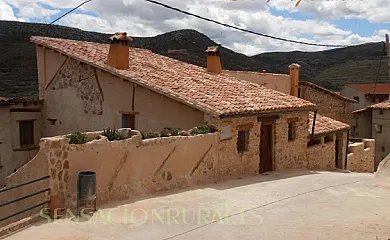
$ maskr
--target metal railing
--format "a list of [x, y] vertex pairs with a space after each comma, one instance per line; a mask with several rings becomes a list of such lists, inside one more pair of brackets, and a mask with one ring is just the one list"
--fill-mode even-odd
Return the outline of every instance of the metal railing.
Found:
[[[7, 201], [9, 202], [0, 203], [0, 208], [8, 205], [37, 195], [46, 192], [50, 191], [50, 188], [46, 188], [39, 191], [29, 194], [13, 200]], [[35, 205], [19, 211], [5, 217], [0, 218], [0, 222], [28, 211], [38, 207], [46, 204], [50, 202], [51, 201], [45, 201]], [[0, 194], [4, 192], [24, 186], [37, 182], [50, 178], [50, 176], [46, 176], [44, 177], [27, 182], [17, 185], [6, 188], [0, 189]]]

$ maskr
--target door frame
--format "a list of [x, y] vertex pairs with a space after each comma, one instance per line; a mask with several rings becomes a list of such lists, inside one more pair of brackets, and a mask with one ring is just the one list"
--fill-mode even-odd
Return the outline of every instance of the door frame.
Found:
[[275, 135], [275, 120], [266, 120], [264, 121], [260, 121], [261, 123], [260, 127], [259, 146], [259, 171], [260, 173], [261, 157], [261, 130], [264, 125], [271, 125], [271, 134], [270, 138], [272, 150], [271, 148], [271, 171], [275, 171], [275, 141], [274, 143]]

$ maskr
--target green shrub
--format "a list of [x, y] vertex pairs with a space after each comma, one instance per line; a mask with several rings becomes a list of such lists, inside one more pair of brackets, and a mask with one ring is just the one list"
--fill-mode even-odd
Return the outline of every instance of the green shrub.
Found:
[[207, 125], [203, 125], [196, 127], [191, 130], [191, 135], [203, 134], [211, 132], [210, 129]]
[[70, 140], [70, 144], [83, 144], [88, 142], [88, 139], [85, 134], [84, 134], [80, 132], [75, 132], [71, 134], [72, 135], [67, 136]]
[[108, 128], [106, 130], [105, 128], [102, 134], [103, 136], [108, 137], [106, 138], [110, 141], [119, 140], [125, 139], [125, 137], [123, 133], [118, 131], [117, 129], [113, 128], [114, 129]]
[[146, 133], [143, 131], [141, 131], [141, 138], [143, 139], [147, 139], [147, 133]]
[[171, 133], [169, 129], [163, 129], [160, 133], [160, 137], [167, 137], [171, 136]]
[[178, 128], [173, 128], [169, 130], [171, 131], [170, 132], [171, 136], [178, 136], [180, 131], [182, 130]]
[[155, 138], [160, 137], [160, 133], [155, 131], [150, 131], [149, 133], [148, 131], [147, 138]]

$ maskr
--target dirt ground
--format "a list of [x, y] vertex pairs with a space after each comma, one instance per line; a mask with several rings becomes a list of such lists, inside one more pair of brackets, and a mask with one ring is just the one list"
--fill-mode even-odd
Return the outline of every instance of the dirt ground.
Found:
[[390, 170], [379, 175], [335, 172], [316, 172], [300, 171], [276, 173], [243, 179], [239, 179], [211, 185], [201, 188], [169, 193], [165, 195], [131, 202], [122, 202], [104, 206], [88, 220], [78, 220], [70, 217], [49, 223], [42, 222], [5, 237], [10, 240], [40, 239], [63, 240], [155, 239], [159, 240], [168, 239], [182, 240], [187, 239], [284, 239], [344, 239], [385, 240], [390, 239]]

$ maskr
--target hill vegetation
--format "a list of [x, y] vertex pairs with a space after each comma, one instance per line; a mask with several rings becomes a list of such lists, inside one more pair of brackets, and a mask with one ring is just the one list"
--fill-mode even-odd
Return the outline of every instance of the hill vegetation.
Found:
[[[282, 73], [288, 73], [288, 66], [292, 63], [297, 63], [301, 65], [301, 79], [313, 82], [325, 87], [338, 91], [344, 84], [353, 83], [373, 83], [378, 77], [378, 82], [385, 82], [389, 80], [387, 70], [387, 60], [384, 55], [378, 76], [377, 71], [380, 58], [383, 52], [383, 43], [370, 43], [357, 46], [317, 52], [284, 52], [264, 53], [250, 57], [222, 47], [222, 64], [224, 69], [239, 70], [261, 71], [265, 69], [267, 72]], [[80, 40], [103, 43], [108, 43], [108, 34], [84, 31], [79, 29], [55, 25], [50, 26], [34, 23], [27, 23], [8, 21], [0, 21], [0, 96], [5, 97], [25, 96], [34, 97], [38, 96], [37, 68], [36, 63], [35, 46], [29, 40], [30, 36], [35, 35]], [[209, 46], [217, 44], [205, 35], [194, 30], [179, 30], [152, 37], [134, 37], [133, 47], [149, 49], [156, 53], [160, 54], [205, 67], [206, 61], [204, 50]], [[169, 53], [168, 49], [187, 49], [188, 54]]]

